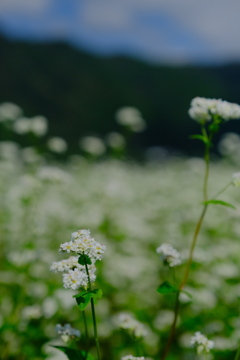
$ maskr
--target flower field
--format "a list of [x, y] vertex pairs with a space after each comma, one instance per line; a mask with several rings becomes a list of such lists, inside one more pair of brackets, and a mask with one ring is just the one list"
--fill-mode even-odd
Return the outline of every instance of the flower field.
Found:
[[[140, 165], [133, 161], [125, 162], [111, 158], [100, 161], [89, 161], [81, 156], [71, 156], [65, 163], [51, 162], [40, 156], [30, 163], [25, 161], [23, 150], [14, 142], [2, 142], [0, 146], [1, 153], [0, 168], [0, 191], [1, 203], [0, 232], [1, 236], [0, 265], [0, 349], [1, 359], [16, 360], [41, 359], [56, 360], [66, 359], [65, 355], [50, 346], [64, 344], [55, 331], [57, 324], [70, 324], [84, 334], [83, 317], [73, 297], [76, 291], [64, 288], [61, 275], [50, 271], [53, 262], [65, 259], [64, 255], [59, 253], [60, 244], [70, 241], [71, 233], [80, 229], [90, 229], [92, 236], [106, 247], [104, 257], [97, 265], [95, 285], [104, 292], [96, 307], [96, 312], [102, 360], [118, 360], [130, 353], [148, 359], [160, 359], [160, 354], [167, 340], [172, 321], [175, 297], [174, 293], [166, 295], [156, 292], [159, 285], [173, 276], [177, 283], [181, 280], [189, 253], [190, 241], [202, 207], [202, 196], [204, 161], [199, 158], [173, 158], [157, 163], [150, 161]], [[240, 340], [240, 311], [239, 307], [240, 291], [240, 189], [231, 185], [221, 197], [225, 202], [233, 204], [236, 209], [226, 206], [210, 205], [198, 239], [185, 292], [180, 293], [180, 309], [173, 346], [168, 360], [196, 359], [195, 351], [190, 345], [190, 338], [197, 332], [201, 332], [214, 342], [214, 347], [208, 357], [222, 360], [234, 358]], [[231, 181], [233, 173], [239, 170], [237, 162], [215, 159], [210, 165], [209, 193], [213, 195]], [[156, 250], [162, 243], [170, 243], [180, 254], [182, 262], [174, 271], [163, 264]], [[131, 334], [119, 327], [119, 316], [123, 313], [133, 317], [144, 326], [144, 336], [141, 342], [133, 341]], [[87, 307], [86, 318], [92, 335], [90, 311]], [[95, 350], [93, 341], [90, 346], [93, 355]]]

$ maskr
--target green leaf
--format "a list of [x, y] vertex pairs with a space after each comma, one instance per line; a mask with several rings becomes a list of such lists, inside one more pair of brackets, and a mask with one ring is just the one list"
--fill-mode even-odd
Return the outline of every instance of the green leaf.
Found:
[[172, 285], [167, 281], [164, 282], [158, 287], [157, 292], [162, 293], [160, 294], [164, 294], [177, 293], [179, 291], [177, 287], [173, 285]]
[[92, 297], [95, 299], [99, 299], [102, 298], [102, 289], [95, 289], [90, 293], [92, 293]]
[[78, 306], [81, 311], [85, 310], [88, 305], [90, 301], [92, 296], [91, 297], [91, 293], [86, 293], [86, 294], [80, 297], [77, 297], [76, 299]]
[[73, 296], [74, 297], [75, 297], [79, 308], [81, 311], [85, 310], [91, 299], [92, 298], [95, 300], [101, 298], [102, 296], [102, 290], [100, 289], [95, 289], [91, 291], [85, 291]]
[[191, 135], [190, 138], [193, 139], [197, 139], [202, 141], [206, 144], [210, 144], [210, 143], [207, 137], [204, 137], [206, 136], [195, 134], [197, 135]]
[[90, 265], [92, 264], [92, 262], [89, 256], [85, 254], [81, 254], [83, 255], [80, 255], [78, 259], [78, 263], [82, 265], [87, 265], [85, 264]]
[[[63, 352], [67, 356], [69, 360], [85, 360], [84, 353], [75, 349], [70, 348], [62, 346], [56, 346], [50, 345], [53, 347]], [[91, 358], [88, 360], [92, 360]]]
[[209, 201], [204, 201], [203, 204], [206, 205], [210, 204], [219, 205], [226, 206], [231, 208], [236, 209], [235, 206], [227, 202], [220, 200], [207, 200]]

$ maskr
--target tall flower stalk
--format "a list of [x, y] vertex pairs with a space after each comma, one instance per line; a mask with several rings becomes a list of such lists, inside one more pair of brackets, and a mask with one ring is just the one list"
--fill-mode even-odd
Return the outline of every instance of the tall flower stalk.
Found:
[[78, 359], [80, 360], [88, 358], [89, 344], [89, 338], [85, 310], [89, 303], [91, 303], [91, 308], [95, 341], [97, 353], [97, 360], [101, 360], [96, 317], [94, 299], [100, 298], [102, 295], [102, 289], [93, 289], [92, 284], [96, 278], [95, 273], [96, 269], [95, 264], [96, 260], [101, 260], [106, 249], [107, 248], [93, 239], [90, 235], [90, 231], [83, 229], [72, 233], [71, 241], [60, 245], [60, 253], [74, 253], [78, 256], [72, 256], [68, 259], [53, 263], [50, 269], [55, 272], [59, 271], [64, 272], [63, 277], [63, 286], [67, 289], [80, 290], [80, 293], [74, 295], [79, 308], [83, 313], [85, 332], [87, 342], [86, 351], [78, 351], [71, 348], [57, 347], [58, 349], [62, 351], [67, 355], [70, 353], [74, 355], [74, 359]]
[[[161, 360], [165, 360], [170, 350], [174, 338], [177, 321], [180, 308], [180, 303], [179, 298], [188, 280], [195, 249], [199, 233], [201, 229], [207, 210], [209, 204], [214, 204], [215, 199], [209, 201], [208, 194], [209, 167], [210, 165], [210, 149], [212, 145], [212, 140], [214, 135], [219, 129], [220, 124], [227, 120], [240, 118], [240, 107], [239, 105], [220, 100], [200, 98], [199, 97], [192, 99], [189, 115], [195, 120], [200, 123], [202, 134], [193, 135], [192, 138], [201, 140], [205, 146], [204, 156], [205, 166], [203, 185], [203, 207], [195, 228], [195, 230], [191, 242], [189, 254], [184, 274], [179, 286], [176, 290], [176, 296], [174, 312], [174, 316], [169, 336], [165, 348], [161, 357]], [[229, 185], [228, 183], [217, 195], [221, 194]], [[231, 205], [221, 201], [221, 205]]]

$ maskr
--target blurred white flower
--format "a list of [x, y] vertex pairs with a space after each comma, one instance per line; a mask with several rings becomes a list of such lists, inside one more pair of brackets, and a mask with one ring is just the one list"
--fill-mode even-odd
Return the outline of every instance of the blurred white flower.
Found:
[[106, 150], [105, 144], [104, 143], [100, 138], [92, 136], [87, 136], [80, 139], [79, 146], [86, 152], [90, 154], [95, 156], [99, 156], [104, 154]]
[[37, 319], [41, 317], [42, 315], [42, 310], [40, 306], [38, 305], [31, 305], [33, 306], [28, 306], [23, 308], [22, 313], [22, 315], [21, 313], [23, 319]]
[[117, 321], [120, 328], [130, 331], [131, 335], [133, 335], [135, 338], [140, 339], [147, 335], [147, 331], [144, 325], [138, 321], [131, 315], [127, 313], [120, 313]]
[[240, 185], [240, 172], [235, 172], [234, 174], [233, 172], [232, 178], [232, 182], [235, 187], [239, 187]]
[[155, 250], [159, 255], [160, 253], [160, 257], [165, 264], [169, 265], [169, 267], [174, 267], [181, 264], [182, 262], [181, 258], [180, 260], [180, 255], [177, 250], [172, 247], [172, 245], [168, 244], [163, 244]]
[[231, 119], [240, 119], [240, 107], [238, 104], [232, 103], [227, 102], [220, 99], [209, 99], [201, 97], [197, 97], [192, 100], [190, 106], [189, 112], [189, 116], [196, 121], [201, 122], [211, 121], [213, 116], [215, 115], [219, 117], [223, 120], [227, 121]]
[[59, 137], [53, 137], [48, 140], [47, 145], [50, 151], [57, 153], [62, 153], [66, 152], [67, 148], [67, 144], [65, 140], [63, 138]]
[[37, 175], [38, 178], [43, 181], [50, 182], [59, 183], [63, 183], [67, 182], [70, 178], [69, 174], [67, 173], [63, 170], [55, 166], [46, 166], [39, 168]]
[[112, 132], [108, 134], [107, 134], [106, 138], [106, 142], [111, 148], [116, 149], [120, 149], [124, 148], [125, 144], [125, 139], [120, 133], [116, 132]]
[[8, 120], [14, 120], [22, 115], [22, 111], [20, 107], [10, 102], [7, 102], [0, 104], [0, 122], [2, 122]]
[[62, 326], [63, 325], [57, 324], [56, 327], [56, 331], [58, 335], [61, 335], [62, 340], [67, 343], [70, 339], [74, 339], [79, 338], [81, 334], [79, 330], [72, 328], [70, 324], [66, 324]]
[[214, 346], [214, 342], [210, 340], [206, 339], [208, 338], [200, 332], [196, 332], [193, 337], [191, 337], [190, 341], [190, 345], [195, 348], [196, 348], [197, 352], [198, 355], [205, 354], [209, 353], [210, 351]]
[[142, 117], [141, 113], [137, 108], [133, 107], [121, 107], [116, 113], [116, 121], [121, 125], [126, 126], [135, 132], [142, 132], [146, 127], [146, 123], [145, 121]]
[[47, 119], [43, 116], [39, 115], [31, 118], [31, 131], [37, 136], [42, 136], [46, 134], [48, 129], [48, 124]]
[[231, 155], [235, 153], [237, 150], [239, 154], [240, 148], [240, 137], [239, 135], [235, 133], [230, 132], [225, 134], [224, 134], [220, 141], [218, 145], [218, 148], [221, 154], [226, 156], [227, 155]]
[[11, 160], [18, 159], [19, 151], [19, 147], [17, 143], [9, 141], [1, 141], [0, 144], [0, 157], [7, 160]]
[[16, 120], [13, 125], [13, 129], [17, 134], [21, 135], [29, 133], [31, 130], [31, 119], [25, 117], [21, 117]]
[[26, 147], [21, 150], [21, 154], [24, 161], [24, 162], [29, 163], [35, 163], [41, 160], [42, 159], [40, 155], [38, 154], [37, 150], [33, 147]]

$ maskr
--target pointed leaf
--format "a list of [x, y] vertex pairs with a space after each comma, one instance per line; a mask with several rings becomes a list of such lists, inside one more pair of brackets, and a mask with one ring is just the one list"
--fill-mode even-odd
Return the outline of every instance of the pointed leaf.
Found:
[[202, 141], [206, 144], [210, 144], [210, 143], [207, 137], [204, 137], [206, 136], [195, 134], [197, 135], [191, 135], [190, 138], [193, 139], [197, 139]]
[[231, 208], [236, 209], [235, 206], [227, 202], [220, 200], [207, 200], [209, 201], [204, 201], [203, 204], [206, 205], [210, 204], [219, 205], [226, 206]]
[[94, 289], [91, 293], [93, 298], [95, 299], [99, 299], [102, 298], [102, 289]]
[[81, 311], [85, 310], [89, 303], [91, 299], [92, 295], [91, 293], [87, 293], [83, 296], [77, 297], [76, 299], [78, 306]]
[[80, 255], [78, 259], [78, 263], [82, 265], [87, 265], [85, 264], [90, 265], [92, 264], [92, 262], [89, 256], [85, 254], [81, 254], [83, 255]]
[[85, 358], [82, 352], [75, 349], [70, 348], [62, 346], [56, 346], [50, 345], [53, 347], [63, 352], [67, 356], [69, 360], [85, 360]]
[[172, 285], [167, 281], [164, 282], [158, 287], [157, 292], [162, 293], [160, 294], [164, 294], [177, 293], [179, 291], [177, 287], [173, 285]]

